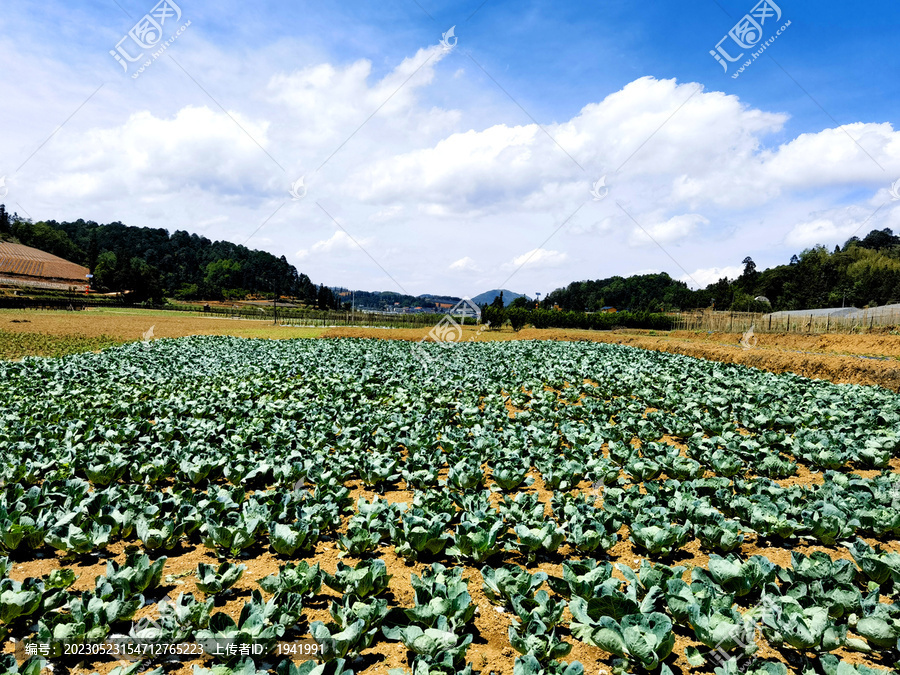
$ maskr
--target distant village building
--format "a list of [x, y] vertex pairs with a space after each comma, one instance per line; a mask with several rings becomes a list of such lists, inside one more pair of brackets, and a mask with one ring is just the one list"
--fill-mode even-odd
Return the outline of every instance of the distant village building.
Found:
[[91, 271], [87, 268], [59, 257], [31, 247], [4, 242], [0, 242], [0, 285], [10, 285], [36, 289], [85, 291], [88, 283], [87, 276]]

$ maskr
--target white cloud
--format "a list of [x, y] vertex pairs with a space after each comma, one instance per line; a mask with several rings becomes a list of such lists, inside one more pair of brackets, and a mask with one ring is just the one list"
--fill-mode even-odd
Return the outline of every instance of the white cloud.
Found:
[[38, 178], [37, 187], [50, 193], [64, 195], [69, 199], [101, 199], [116, 200], [182, 192], [195, 187], [208, 194], [239, 193], [264, 189], [267, 160], [258, 146], [269, 143], [267, 121], [250, 119], [237, 112], [231, 111], [232, 120], [225, 114], [206, 107], [187, 106], [171, 117], [158, 117], [147, 111], [134, 112], [120, 127], [92, 129], [76, 139], [61, 144], [57, 155], [60, 165], [46, 178]]
[[[383, 134], [376, 139], [402, 144], [402, 134], [413, 140], [440, 130], [447, 130], [459, 119], [459, 113], [451, 110], [430, 109], [417, 104], [419, 91], [434, 81], [436, 65], [447, 55], [438, 45], [421, 49], [401, 62], [381, 79], [370, 84], [373, 63], [364, 59], [345, 65], [321, 63], [305, 67], [290, 73], [277, 73], [270, 78], [267, 88], [267, 100], [276, 104], [293, 123], [285, 132], [295, 141], [314, 146], [322, 146], [323, 153], [317, 160], [322, 161], [341, 144], [349, 140], [365, 121], [369, 133], [380, 125], [378, 120], [372, 127], [366, 119], [377, 116], [381, 119], [407, 119], [401, 130], [381, 123]], [[363, 139], [353, 138], [356, 145]]]
[[480, 272], [480, 269], [474, 260], [470, 257], [466, 256], [450, 264], [448, 269], [456, 271], [473, 272]]
[[853, 205], [808, 214], [809, 218], [795, 224], [785, 237], [785, 243], [796, 251], [820, 244], [842, 244], [852, 236], [864, 236], [873, 229], [896, 228], [900, 221], [900, 202], [889, 201], [890, 196], [881, 189], [875, 199], [865, 206]]
[[549, 250], [541, 248], [535, 248], [515, 258], [510, 262], [503, 266], [508, 269], [529, 268], [545, 268], [558, 266], [567, 261], [568, 254], [555, 250]]
[[404, 213], [404, 206], [399, 204], [395, 204], [379, 211], [370, 217], [371, 222], [386, 222], [394, 219]]
[[[362, 265], [350, 254], [359, 249], [342, 231], [331, 234], [333, 213], [364, 246], [379, 241], [378, 263], [410, 291], [474, 295], [498, 284], [525, 262], [516, 283], [546, 292], [577, 279], [597, 278], [655, 265], [675, 276], [681, 272], [618, 207], [617, 202], [701, 282], [741, 269], [722, 266], [750, 255], [762, 266], [786, 261], [793, 252], [816, 243], [841, 243], [857, 229], [900, 228], [900, 209], [889, 198], [890, 177], [900, 177], [900, 133], [887, 123], [862, 122], [786, 135], [787, 113], [761, 109], [723, 92], [698, 90], [698, 83], [642, 77], [607, 95], [580, 102], [577, 114], [539, 127], [508, 111], [502, 95], [473, 68], [459, 67], [437, 45], [408, 49], [408, 56], [390, 63], [356, 58], [340, 61], [311, 53], [313, 48], [288, 39], [270, 52], [236, 53], [201, 41], [201, 31], [177, 45], [185, 63], [218, 64], [207, 76], [226, 114], [180, 72], [160, 62], [134, 88], [129, 80], [105, 87], [14, 176], [9, 175], [10, 197], [37, 219], [88, 219], [195, 232], [240, 243], [262, 225], [263, 229], [249, 243], [274, 252], [295, 251], [313, 281], [369, 289], [394, 283], [369, 261]], [[27, 50], [8, 40], [0, 50], [17, 68], [4, 71], [14, 95], [3, 111], [6, 143], [0, 150], [0, 167], [17, 167], [90, 92], [73, 86], [73, 65], [27, 57]], [[308, 197], [292, 202], [286, 191], [298, 176], [307, 176]], [[596, 203], [589, 194], [592, 183], [607, 174], [608, 198]]]
[[573, 219], [573, 222], [566, 225], [566, 230], [569, 234], [576, 235], [605, 234], [612, 231], [616, 228], [617, 222], [621, 219], [611, 216], [607, 216], [598, 220], [585, 224]]
[[298, 259], [303, 260], [314, 254], [325, 255], [336, 253], [358, 251], [362, 248], [363, 249], [372, 242], [371, 238], [356, 239], [356, 241], [343, 231], [337, 231], [328, 239], [319, 241], [315, 243], [307, 249], [301, 249], [297, 251], [295, 255]]
[[700, 214], [680, 214], [672, 217], [662, 222], [657, 222], [643, 228], [635, 227], [631, 235], [630, 243], [635, 246], [650, 246], [672, 244], [676, 243], [688, 237], [695, 235], [699, 225], [709, 225], [709, 220]]
[[858, 226], [851, 223], [838, 224], [834, 220], [827, 218], [818, 218], [805, 222], [796, 224], [786, 237], [786, 243], [791, 246], [803, 248], [819, 243], [832, 241], [836, 239], [844, 239], [849, 238], [851, 232], [855, 231]]
[[729, 266], [725, 267], [713, 267], [694, 270], [690, 275], [683, 275], [679, 279], [695, 289], [700, 288], [704, 288], [708, 285], [714, 283], [723, 278], [735, 279], [742, 274], [744, 268], [737, 266]]

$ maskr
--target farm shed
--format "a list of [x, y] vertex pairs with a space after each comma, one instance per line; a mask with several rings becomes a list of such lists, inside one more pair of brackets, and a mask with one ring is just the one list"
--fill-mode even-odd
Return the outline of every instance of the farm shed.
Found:
[[83, 291], [87, 283], [86, 275], [90, 273], [89, 269], [35, 248], [0, 241], [0, 285], [8, 285], [59, 290], [73, 289]]

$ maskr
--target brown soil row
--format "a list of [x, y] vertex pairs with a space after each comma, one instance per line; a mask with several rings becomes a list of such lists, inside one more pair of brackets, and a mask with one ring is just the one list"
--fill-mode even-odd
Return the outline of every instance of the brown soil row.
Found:
[[[810, 334], [788, 333], [756, 334], [756, 347], [762, 349], [783, 349], [810, 352], [868, 356], [886, 356], [900, 358], [900, 336], [887, 331], [853, 335], [845, 334]], [[665, 334], [670, 337], [704, 343], [715, 343], [733, 345], [738, 344], [742, 336], [740, 333], [713, 333], [690, 331], [673, 331]]]
[[149, 312], [137, 310], [132, 313], [118, 312], [114, 313], [88, 309], [76, 312], [45, 312], [0, 310], [0, 329], [15, 333], [37, 333], [57, 336], [108, 337], [126, 342], [139, 340], [152, 326], [154, 338], [172, 338], [193, 335], [227, 335], [250, 338], [282, 338], [319, 336], [323, 329], [294, 327], [275, 325], [271, 321], [234, 319], [222, 317], [199, 316], [188, 313], [172, 312]]

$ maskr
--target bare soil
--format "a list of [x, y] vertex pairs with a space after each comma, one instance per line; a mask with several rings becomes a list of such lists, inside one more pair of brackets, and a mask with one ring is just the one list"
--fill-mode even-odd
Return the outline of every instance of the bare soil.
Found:
[[0, 331], [18, 334], [35, 334], [62, 337], [94, 338], [105, 337], [121, 342], [141, 340], [144, 334], [152, 327], [154, 338], [170, 338], [194, 335], [229, 335], [238, 337], [279, 339], [301, 337], [318, 337], [324, 329], [273, 325], [273, 321], [236, 319], [167, 311], [90, 308], [82, 311], [68, 312], [64, 311], [0, 310]]

